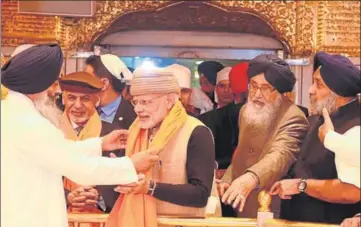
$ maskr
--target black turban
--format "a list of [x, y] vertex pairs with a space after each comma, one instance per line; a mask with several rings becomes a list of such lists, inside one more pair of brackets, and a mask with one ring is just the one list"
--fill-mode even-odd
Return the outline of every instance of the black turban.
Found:
[[359, 93], [361, 93], [361, 82], [360, 69], [356, 66], [347, 58], [343, 56], [339, 55], [330, 55], [324, 52], [320, 52], [315, 55], [314, 60], [314, 71], [321, 66], [320, 73], [323, 80], [329, 89], [341, 96], [346, 97], [350, 97], [355, 96]]
[[44, 44], [31, 47], [21, 52], [9, 60], [1, 69], [1, 82], [3, 85], [11, 90], [26, 94], [35, 94], [44, 91], [52, 85], [59, 77], [63, 61], [63, 54], [61, 48], [56, 44]]
[[223, 69], [224, 67], [221, 63], [214, 61], [205, 61], [198, 65], [198, 70], [199, 74], [203, 74], [211, 84], [215, 86], [216, 84], [217, 73]]
[[270, 84], [282, 94], [287, 92], [291, 92], [293, 90], [296, 80], [296, 79], [288, 64], [277, 56], [273, 54], [263, 54], [256, 57], [249, 62], [247, 73], [249, 79], [259, 74], [264, 73], [265, 78], [269, 84]]

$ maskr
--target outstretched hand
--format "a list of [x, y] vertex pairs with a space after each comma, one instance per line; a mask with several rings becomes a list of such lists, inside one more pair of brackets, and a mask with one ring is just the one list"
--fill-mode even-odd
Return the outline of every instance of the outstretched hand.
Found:
[[324, 141], [326, 134], [330, 131], [334, 131], [334, 127], [330, 117], [328, 111], [324, 108], [322, 112], [323, 112], [324, 123], [323, 125], [319, 127], [318, 135], [321, 142], [324, 143]]
[[120, 129], [122, 130], [115, 130], [111, 132], [103, 137], [102, 150], [105, 151], [109, 151], [121, 149], [125, 149], [126, 147], [128, 136], [128, 130]]

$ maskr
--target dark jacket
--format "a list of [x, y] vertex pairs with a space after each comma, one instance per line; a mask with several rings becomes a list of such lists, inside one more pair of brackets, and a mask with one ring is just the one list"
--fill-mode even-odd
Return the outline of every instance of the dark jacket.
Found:
[[[334, 153], [325, 148], [318, 138], [318, 129], [323, 123], [323, 117], [319, 116], [312, 116], [308, 118], [310, 125], [310, 129], [306, 138], [301, 148], [300, 155], [297, 161], [290, 170], [287, 178], [291, 178], [330, 179], [338, 179], [335, 163], [335, 157]], [[298, 195], [292, 196], [292, 200], [283, 200], [281, 206], [281, 218], [296, 221], [333, 223], [336, 224], [340, 223], [346, 218], [353, 216], [360, 211], [360, 203], [354, 204], [334, 204], [319, 200], [303, 193]], [[335, 132], [342, 134], [351, 128], [360, 124], [360, 107], [356, 100], [338, 109], [337, 113], [331, 114], [331, 119], [334, 125]]]
[[213, 134], [215, 142], [216, 160], [219, 166], [219, 169], [226, 169], [230, 165], [233, 154], [238, 142], [238, 115], [243, 103], [239, 104], [233, 104], [233, 103], [219, 109], [215, 109], [209, 112], [203, 114], [199, 116], [199, 120], [203, 122], [208, 128], [210, 128]]
[[[112, 123], [111, 124], [102, 120], [102, 127], [101, 136], [103, 136], [114, 130], [119, 129], [129, 129], [130, 125], [132, 124], [136, 117], [136, 113], [134, 111], [134, 107], [129, 101], [122, 98], [121, 102], [117, 110], [116, 114]], [[106, 212], [109, 213], [113, 207], [120, 193], [114, 191], [115, 185], [106, 185], [104, 186], [97, 186], [99, 193], [103, 198], [106, 206]], [[104, 156], [109, 158], [110, 153], [114, 153], [116, 156], [120, 157], [125, 155], [125, 150], [106, 151], [101, 154]], [[123, 173], [118, 173], [121, 174]]]

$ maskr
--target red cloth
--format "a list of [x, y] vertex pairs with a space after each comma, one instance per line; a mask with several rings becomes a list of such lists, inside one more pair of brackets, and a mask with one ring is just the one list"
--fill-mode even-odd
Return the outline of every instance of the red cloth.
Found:
[[243, 62], [233, 66], [229, 74], [229, 78], [230, 80], [233, 93], [237, 94], [245, 92], [248, 90], [248, 78], [247, 74], [248, 64], [247, 62]]

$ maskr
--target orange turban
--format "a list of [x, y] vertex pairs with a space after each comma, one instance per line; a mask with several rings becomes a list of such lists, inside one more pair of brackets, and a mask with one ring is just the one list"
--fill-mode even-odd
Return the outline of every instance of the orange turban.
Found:
[[247, 74], [248, 64], [247, 62], [243, 62], [233, 66], [229, 74], [229, 80], [230, 80], [233, 93], [238, 94], [242, 93], [247, 91], [248, 85], [248, 78]]

